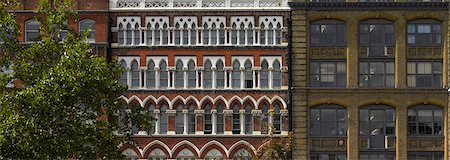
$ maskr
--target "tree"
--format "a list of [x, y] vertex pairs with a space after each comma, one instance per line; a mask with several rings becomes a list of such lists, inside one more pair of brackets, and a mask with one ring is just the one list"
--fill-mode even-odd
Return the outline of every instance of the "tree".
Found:
[[[0, 5], [0, 39], [5, 40], [0, 46], [0, 69], [13, 65], [13, 75], [4, 74], [0, 75], [0, 159], [56, 159], [79, 158], [83, 159], [104, 158], [113, 158], [117, 156], [117, 144], [124, 139], [116, 136], [112, 132], [118, 129], [117, 112], [124, 105], [118, 102], [118, 97], [125, 91], [125, 87], [121, 86], [117, 80], [122, 70], [115, 60], [109, 64], [104, 57], [93, 54], [93, 47], [87, 43], [86, 38], [87, 32], [81, 34], [69, 28], [69, 32], [66, 37], [61, 37], [61, 30], [66, 26], [69, 19], [76, 19], [76, 13], [67, 9], [71, 4], [68, 0], [49, 1], [40, 0], [37, 10], [38, 15], [37, 19], [41, 24], [39, 37], [34, 44], [26, 46], [19, 44], [17, 40], [19, 33], [19, 26], [15, 21], [15, 15], [6, 10], [12, 5], [4, 1]], [[145, 118], [135, 118], [131, 121], [142, 120], [142, 122], [132, 122], [146, 126], [151, 125], [150, 118], [144, 114], [134, 114]], [[4, 86], [13, 79], [20, 82], [20, 86], [12, 89]]]
[[[263, 141], [262, 145], [258, 151], [256, 155], [256, 159], [261, 160], [283, 160], [288, 159], [289, 154], [291, 150], [291, 146], [292, 138], [291, 132], [287, 137], [277, 138], [273, 137], [273, 133], [274, 132], [270, 132], [268, 138], [264, 141]], [[272, 131], [274, 130], [273, 125], [272, 127]]]

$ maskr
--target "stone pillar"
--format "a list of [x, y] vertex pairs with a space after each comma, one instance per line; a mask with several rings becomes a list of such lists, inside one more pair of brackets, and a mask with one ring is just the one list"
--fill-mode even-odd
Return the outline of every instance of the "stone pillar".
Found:
[[[245, 77], [246, 79], [245, 74], [245, 67], [241, 66], [240, 69], [240, 87], [241, 89], [245, 88]], [[243, 65], [245, 64], [240, 64]], [[232, 87], [234, 87], [233, 85]], [[237, 89], [236, 87], [235, 89]]]
[[[184, 89], [187, 89], [188, 87], [188, 78], [189, 80], [188, 76], [188, 72], [187, 74], [188, 68], [189, 67], [185, 66], [183, 68], [183, 74], [184, 72], [183, 78], [184, 76], [183, 80], [184, 78]], [[175, 84], [174, 85], [175, 87]]]
[[407, 86], [407, 74], [406, 76], [407, 70], [406, 68], [407, 64], [407, 59], [406, 54], [407, 50], [406, 39], [401, 37], [406, 37], [406, 33], [405, 31], [407, 30], [405, 17], [404, 19], [403, 17], [397, 20], [395, 25], [396, 27], [396, 39], [395, 60], [395, 84], [396, 88], [406, 88]]
[[233, 110], [223, 110], [225, 119], [224, 123], [225, 129], [224, 134], [227, 135], [232, 135], [232, 116]]
[[356, 157], [359, 157], [359, 111], [358, 106], [354, 105], [352, 105], [347, 108], [347, 118], [348, 116], [347, 123], [348, 130], [347, 137], [348, 137], [347, 142], [347, 157], [356, 159], [360, 159]]
[[217, 83], [217, 74], [216, 76], [217, 72], [216, 74], [217, 67], [213, 66], [212, 68], [211, 66], [212, 78], [212, 86], [211, 84], [212, 89], [216, 89]]
[[168, 110], [166, 111], [168, 118], [168, 129], [167, 134], [170, 135], [175, 135], [175, 118], [176, 110]]
[[[141, 85], [140, 85], [141, 87], [139, 88], [143, 89], [147, 88], [147, 72], [148, 68], [146, 67], [140, 67], [141, 74], [142, 72], [143, 74], [143, 80], [140, 81]], [[142, 77], [141, 75], [140, 77]]]
[[161, 85], [160, 80], [160, 67], [159, 66], [155, 66], [154, 71], [155, 69], [155, 89], [159, 89], [160, 87], [160, 83]]
[[272, 109], [269, 109], [268, 114], [268, 122], [269, 126], [268, 131], [269, 134], [273, 134], [274, 132], [273, 118], [274, 112], [273, 106], [271, 104], [270, 108]]
[[240, 120], [240, 134], [245, 134], [245, 122], [246, 124], [245, 119], [245, 109], [241, 109], [239, 110]]
[[211, 110], [212, 118], [212, 133], [214, 136], [217, 132], [217, 109], [213, 109]]
[[183, 133], [184, 135], [188, 134], [188, 120], [189, 122], [188, 115], [189, 111], [186, 109], [184, 109], [182, 110], [184, 122], [183, 125], [184, 123], [183, 127], [184, 125], [183, 129], [184, 127]]
[[408, 151], [407, 153], [408, 143], [407, 145], [408, 137], [408, 127], [407, 116], [407, 106], [406, 106], [401, 105], [396, 108], [396, 159], [400, 160], [403, 159], [407, 159]]
[[261, 129], [260, 126], [261, 128], [260, 120], [261, 122], [260, 117], [262, 113], [262, 110], [252, 110], [253, 120], [253, 134], [256, 135], [260, 135], [261, 133]]
[[268, 82], [269, 88], [269, 89], [273, 89], [273, 68], [274, 70], [273, 66], [269, 66], [268, 69], [269, 73], [268, 80], [269, 84]]
[[358, 60], [358, 34], [353, 31], [359, 31], [359, 25], [357, 20], [355, 19], [351, 19], [346, 23], [347, 29], [347, 47], [348, 45], [347, 52], [347, 69], [346, 67], [347, 73], [347, 88], [355, 88], [359, 87], [358, 82], [359, 77], [358, 72], [359, 65]]
[[204, 133], [204, 117], [203, 119], [205, 111], [203, 110], [195, 110], [196, 118], [196, 130], [195, 134], [198, 135], [203, 135]]
[[154, 113], [155, 123], [154, 122], [155, 126], [155, 131], [154, 133], [150, 133], [148, 134], [153, 134], [158, 135], [160, 132], [160, 111], [159, 109], [155, 109], [153, 113]]

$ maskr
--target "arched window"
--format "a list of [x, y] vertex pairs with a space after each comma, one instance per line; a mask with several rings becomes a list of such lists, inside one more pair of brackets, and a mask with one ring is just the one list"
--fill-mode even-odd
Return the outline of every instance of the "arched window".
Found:
[[203, 84], [204, 88], [211, 88], [212, 86], [212, 81], [213, 77], [212, 76], [212, 72], [211, 68], [212, 66], [211, 61], [207, 60], [206, 61], [204, 67], [203, 78], [204, 82]]
[[160, 24], [155, 24], [154, 35], [154, 44], [156, 45], [160, 45], [161, 43], [161, 36], [162, 32], [161, 34], [161, 29], [159, 25]]
[[166, 134], [168, 129], [168, 117], [166, 112], [167, 110], [167, 106], [166, 104], [162, 104], [160, 107], [160, 115], [159, 120], [160, 126], [159, 133], [162, 134]]
[[240, 89], [241, 87], [241, 81], [240, 83], [241, 77], [240, 64], [238, 60], [235, 60], [233, 63], [232, 80], [232, 87], [236, 89]]
[[219, 34], [219, 44], [225, 44], [225, 26], [222, 22], [220, 25]]
[[239, 112], [240, 108], [238, 104], [236, 104], [233, 106], [232, 123], [232, 133], [235, 134], [239, 134], [241, 133], [240, 122], [240, 114]]
[[89, 43], [93, 43], [95, 42], [95, 38], [96, 28], [95, 21], [89, 19], [85, 19], [85, 20], [80, 21], [79, 28], [80, 26], [79, 30], [80, 32], [84, 32], [88, 30], [89, 28], [90, 30], [90, 32], [88, 36], [87, 35], [87, 39]]
[[395, 46], [394, 26], [394, 22], [386, 20], [367, 20], [360, 23], [359, 28], [360, 26], [359, 35], [360, 39], [360, 43], [359, 43], [361, 47], [368, 47], [368, 51], [367, 56], [374, 57], [384, 57], [390, 54], [394, 54], [388, 52], [387, 47]]
[[[157, 30], [156, 26], [158, 25], [159, 27], [159, 24], [155, 24], [155, 28], [153, 29], [151, 24], [149, 21], [146, 26], [147, 28], [146, 33], [147, 31], [146, 36], [146, 41], [147, 45], [151, 45], [153, 44], [157, 45], [156, 40], [155, 38], [155, 43], [153, 43], [153, 41], [156, 35], [155, 30]], [[155, 33], [155, 35], [152, 34]]]
[[32, 19], [34, 20], [29, 20], [25, 22], [25, 41], [27, 42], [36, 41], [39, 35], [40, 22], [36, 20]]
[[[156, 118], [154, 113], [155, 107], [152, 103], [148, 108], [148, 113], [151, 117]], [[155, 132], [155, 126], [154, 124], [148, 129], [148, 134], [151, 135], [149, 134], [154, 134]]]
[[281, 111], [280, 113], [281, 108], [279, 104], [278, 103], [274, 103], [276, 104], [273, 104], [273, 108], [274, 112], [272, 118], [273, 116], [273, 125], [274, 129], [273, 133], [276, 134], [280, 134], [281, 132]]
[[408, 109], [408, 130], [409, 136], [443, 136], [444, 130], [444, 116], [442, 108], [432, 105], [419, 105]]
[[211, 134], [212, 132], [213, 122], [212, 117], [211, 108], [210, 104], [206, 104], [204, 108], [204, 134]]
[[121, 154], [122, 155], [127, 159], [132, 160], [136, 160], [138, 159], [138, 155], [133, 149], [129, 148], [125, 149]]
[[270, 22], [269, 27], [267, 31], [267, 39], [268, 41], [266, 42], [270, 45], [273, 45], [274, 39], [274, 30], [273, 30], [274, 28], [272, 22], [271, 24]]
[[311, 128], [310, 131], [310, 135], [314, 137], [333, 136], [346, 136], [347, 132], [346, 117], [346, 109], [340, 106], [334, 105], [323, 105], [312, 108], [310, 111], [310, 124]]
[[155, 88], [156, 81], [155, 72], [154, 67], [155, 69], [155, 64], [153, 60], [150, 60], [149, 65], [148, 63], [147, 74], [147, 80], [146, 84], [148, 88]]
[[188, 88], [195, 88], [196, 86], [196, 76], [195, 65], [194, 60], [193, 62], [192, 60], [188, 62], [188, 69], [187, 73], [188, 77]]
[[136, 45], [139, 45], [141, 40], [141, 32], [139, 28], [140, 28], [139, 24], [135, 24], [134, 31], [133, 30], [134, 34], [134, 43], [132, 44]]
[[224, 132], [224, 112], [223, 114], [224, 106], [222, 104], [218, 104], [216, 107], [217, 111], [217, 118], [216, 116], [217, 120], [216, 119], [217, 126], [216, 124], [217, 128], [216, 133], [219, 134], [223, 134]]
[[160, 75], [160, 88], [167, 88], [168, 86], [168, 80], [169, 82], [168, 74], [167, 65], [165, 61], [163, 60], [162, 60], [159, 65], [160, 71], [159, 69]]
[[252, 157], [250, 153], [245, 149], [241, 149], [239, 150], [234, 154], [233, 159], [234, 160], [252, 160]]
[[164, 160], [168, 157], [163, 150], [159, 149], [160, 148], [156, 148], [152, 150], [148, 156], [148, 159], [146, 160]]
[[224, 160], [222, 153], [216, 149], [211, 149], [210, 152], [209, 150], [205, 156], [205, 160]]
[[276, 35], [276, 40], [275, 44], [279, 45], [280, 43], [281, 45], [282, 37], [282, 28], [280, 23], [278, 23], [277, 26], [275, 33]]
[[216, 45], [217, 45], [217, 40], [218, 36], [217, 38], [218, 33], [217, 35], [218, 31], [217, 26], [214, 24], [213, 23], [211, 30], [210, 34], [211, 33], [210, 37], [211, 35], [211, 43], [209, 44]]
[[313, 46], [345, 46], [346, 44], [346, 24], [343, 22], [335, 20], [319, 20], [321, 21], [316, 21], [311, 23], [310, 28], [311, 31], [310, 36], [310, 45]]
[[253, 27], [252, 23], [249, 23], [248, 28], [246, 31], [247, 33], [247, 45], [253, 45], [253, 40], [254, 42], [253, 35]]
[[125, 29], [124, 29], [122, 24], [119, 24], [118, 29], [118, 39], [119, 45], [124, 45], [125, 41], [124, 42], [125, 38], [124, 40]]
[[176, 45], [180, 45], [181, 41], [180, 39], [181, 37], [181, 31], [180, 24], [178, 23], [176, 23], [175, 28], [174, 35], [175, 43]]
[[244, 77], [245, 81], [245, 88], [253, 88], [253, 75], [252, 64], [250, 60], [248, 60], [244, 63], [245, 71]]
[[189, 44], [189, 39], [190, 41], [189, 37], [190, 33], [190, 29], [188, 29], [188, 26], [186, 22], [183, 26], [182, 35], [182, 44], [185, 45]]
[[367, 148], [374, 149], [386, 148], [389, 144], [389, 137], [392, 139], [395, 134], [395, 126], [396, 128], [395, 120], [396, 118], [395, 113], [395, 109], [387, 106], [381, 105], [373, 105], [367, 107], [361, 108], [359, 111], [360, 116], [359, 117], [360, 120], [359, 125], [360, 139], [367, 139], [368, 144]]
[[269, 106], [265, 103], [263, 103], [261, 109], [262, 113], [260, 119], [261, 123], [260, 121], [260, 129], [262, 134], [268, 134], [269, 129], [271, 126], [269, 124], [269, 115], [268, 110], [269, 112]]
[[253, 132], [253, 118], [252, 111], [253, 107], [249, 104], [247, 106], [246, 104], [245, 113], [245, 133], [248, 134], [252, 134]]
[[133, 41], [132, 37], [133, 33], [131, 24], [128, 23], [126, 29], [126, 43], [127, 45], [131, 45]]
[[243, 23], [241, 23], [239, 30], [239, 39], [238, 41], [240, 45], [245, 44], [245, 37], [246, 31], [245, 27]]
[[261, 23], [260, 26], [259, 33], [260, 39], [259, 43], [262, 45], [265, 45], [266, 43], [266, 31], [264, 23]]
[[209, 27], [208, 29], [208, 24], [206, 23], [204, 23], [203, 28], [204, 28], [203, 31], [203, 44], [206, 45], [211, 45], [210, 40], [210, 33], [212, 34], [214, 33], [211, 33], [211, 29]]
[[176, 157], [176, 160], [195, 160], [195, 156], [196, 157], [189, 149], [184, 149], [180, 151]]
[[123, 70], [122, 74], [121, 74], [119, 79], [119, 83], [125, 86], [129, 85], [128, 84], [128, 76], [127, 65], [125, 61], [123, 60], [121, 60], [120, 63], [120, 65]]
[[162, 28], [162, 33], [163, 31], [162, 36], [162, 44], [168, 44], [169, 40], [169, 36], [168, 35], [169, 32], [167, 24], [168, 23], [164, 23], [163, 27]]
[[222, 60], [218, 60], [216, 63], [216, 88], [223, 88], [224, 86], [225, 81], [224, 83], [225, 76], [224, 67]]
[[273, 84], [273, 88], [280, 88], [281, 86], [282, 76], [281, 69], [281, 65], [279, 61], [277, 60], [276, 59], [273, 63], [273, 70], [272, 74]]
[[190, 33], [190, 45], [196, 45], [197, 43], [197, 28], [195, 23], [194, 22], [191, 26]]
[[175, 75], [175, 87], [178, 88], [183, 88], [184, 86], [184, 79], [183, 62], [180, 60], [178, 60], [176, 64]]
[[183, 134], [184, 130], [184, 114], [182, 113], [183, 109], [184, 109], [182, 104], [178, 104], [176, 108], [175, 123], [175, 133], [178, 134]]
[[140, 74], [138, 62], [135, 60], [133, 60], [131, 64], [131, 81], [132, 79], [131, 87], [140, 87]]
[[191, 134], [195, 134], [196, 128], [196, 121], [195, 106], [192, 104], [191, 104], [188, 109], [188, 133]]
[[231, 33], [231, 44], [237, 44], [237, 27], [235, 23], [232, 24]]
[[269, 88], [269, 72], [268, 68], [269, 66], [267, 61], [265, 60], [263, 60], [261, 64], [260, 79], [260, 87], [263, 88]]

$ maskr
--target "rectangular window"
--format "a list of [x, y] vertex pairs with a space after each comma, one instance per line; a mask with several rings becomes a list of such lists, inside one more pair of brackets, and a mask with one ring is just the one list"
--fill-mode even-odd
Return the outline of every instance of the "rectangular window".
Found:
[[334, 61], [312, 61], [310, 64], [310, 86], [315, 87], [345, 87], [346, 85], [346, 62], [338, 61], [332, 62]]
[[208, 113], [206, 114], [204, 114], [204, 121], [205, 125], [204, 132], [206, 134], [211, 134], [212, 132], [212, 114]]
[[408, 45], [413, 46], [419, 46], [442, 45], [442, 30], [441, 23], [436, 21], [429, 20], [423, 21], [424, 20], [420, 21], [416, 21], [410, 22], [408, 24], [407, 37], [407, 41]]
[[345, 46], [346, 44], [346, 28], [345, 23], [338, 21], [330, 21], [326, 20], [328, 21], [323, 21], [313, 22], [310, 27], [311, 33], [310, 34], [311, 43], [310, 41], [311, 46]]
[[393, 61], [367, 61], [365, 62], [363, 61], [359, 63], [359, 86], [364, 87], [394, 87], [395, 79], [395, 66]]
[[192, 111], [193, 112], [189, 111], [188, 118], [188, 133], [191, 134], [195, 134], [196, 129], [195, 125], [196, 127], [196, 114]]
[[240, 114], [238, 113], [233, 113], [232, 118], [232, 133], [235, 134], [240, 134]]
[[442, 67], [442, 62], [438, 61], [431, 62], [423, 61], [419, 61], [411, 62], [411, 61], [407, 63], [407, 79], [408, 87], [431, 87], [438, 88], [442, 87], [442, 71], [443, 65]]

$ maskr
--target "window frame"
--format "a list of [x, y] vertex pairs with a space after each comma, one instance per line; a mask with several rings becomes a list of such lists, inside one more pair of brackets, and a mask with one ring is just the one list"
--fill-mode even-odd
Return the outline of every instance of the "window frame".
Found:
[[[407, 86], [413, 88], [442, 88], [443, 86], [443, 65], [442, 60], [408, 60], [407, 63]], [[418, 76], [431, 76], [431, 85], [429, 86], [418, 86], [417, 84], [417, 80]], [[427, 74], [420, 74], [418, 73], [419, 63], [431, 63], [431, 73]], [[410, 64], [414, 64], [415, 67], [414, 70], [415, 73], [411, 73], [413, 72], [411, 68], [410, 69]], [[413, 78], [414, 76], [414, 79], [415, 85], [410, 84], [410, 79], [411, 81], [413, 80], [409, 78]], [[438, 84], [434, 84], [436, 80], [440, 80]], [[441, 73], [435, 73], [435, 71], [439, 72]], [[442, 67], [437, 67], [436, 65], [440, 66]], [[436, 69], [441, 69], [439, 70], [434, 70]]]
[[[358, 70], [358, 75], [359, 87], [366, 88], [394, 88], [395, 86], [395, 78], [396, 70], [395, 65], [395, 61], [396, 60], [392, 59], [374, 60], [360, 59], [358, 65], [359, 65]], [[370, 79], [367, 80], [368, 85], [364, 85], [362, 81], [361, 80], [362, 77], [365, 76], [369, 79], [371, 75], [379, 76], [383, 76], [383, 85], [381, 86], [372, 86], [374, 85], [370, 83]], [[383, 63], [383, 73], [371, 74], [370, 69], [371, 63]], [[393, 73], [386, 73], [388, 63], [393, 65]], [[392, 86], [388, 86], [386, 82], [387, 82], [387, 76], [393, 77]], [[364, 71], [368, 73], [363, 73], [362, 66], [361, 68], [362, 63], [367, 63], [367, 69], [368, 70]]]
[[[444, 137], [444, 124], [445, 122], [444, 117], [445, 119], [444, 111], [442, 108], [434, 105], [419, 105], [409, 108], [408, 109], [408, 117], [407, 121], [408, 125], [408, 136], [423, 136]], [[421, 121], [421, 118], [419, 118], [419, 110], [431, 110], [432, 118], [431, 122], [429, 121]], [[421, 133], [420, 129], [421, 125], [421, 123], [427, 124], [432, 123], [431, 132], [430, 134], [426, 133]], [[436, 111], [440, 111], [441, 113], [441, 121], [439, 122], [436, 117]], [[411, 133], [412, 131], [410, 130], [411, 124], [414, 124], [415, 128], [415, 133]], [[436, 127], [440, 127], [440, 134], [436, 134], [435, 131]], [[410, 115], [413, 111], [415, 115], [414, 121], [413, 119], [412, 121], [413, 117], [410, 117]]]
[[[428, 19], [417, 19], [419, 20], [415, 20], [407, 22], [406, 27], [407, 27], [406, 34], [406, 43], [408, 47], [412, 47], [429, 46], [443, 46], [443, 39], [444, 41], [443, 30], [444, 28], [442, 22], [436, 20]], [[418, 29], [419, 25], [429, 25], [430, 27], [430, 33], [428, 33], [428, 36], [430, 36], [430, 41], [427, 43], [416, 43], [416, 37], [421, 35], [427, 35], [423, 33], [418, 33]], [[440, 27], [439, 32], [434, 32], [434, 28], [433, 28], [435, 25]], [[409, 43], [409, 38], [410, 36], [414, 36], [414, 43]], [[436, 40], [435, 38], [437, 38], [440, 37], [440, 43], [433, 43], [433, 39]], [[414, 32], [412, 33], [411, 34], [409, 26], [414, 26]]]
[[[309, 86], [312, 87], [325, 87], [342, 88], [346, 87], [347, 78], [346, 76], [347, 72], [346, 68], [347, 62], [344, 60], [311, 60], [310, 63], [309, 78], [310, 76], [309, 82]], [[333, 64], [334, 68], [334, 74], [322, 74], [322, 64]], [[330, 86], [326, 85], [322, 85], [322, 83], [327, 83], [325, 82], [321, 82], [321, 78], [319, 77], [326, 76], [333, 75], [334, 80], [333, 85]], [[339, 73], [338, 69], [338, 65], [344, 65], [344, 69], [343, 73]], [[314, 74], [313, 65], [317, 64], [319, 69], [317, 75], [315, 72]], [[313, 83], [313, 77], [316, 81], [318, 77], [320, 82], [316, 83], [318, 84]], [[339, 86], [338, 81], [340, 81], [344, 82], [344, 84]], [[344, 78], [341, 81], [340, 78]]]
[[[320, 106], [316, 106], [309, 109], [309, 124], [311, 129], [310, 130], [309, 135], [312, 137], [347, 137], [348, 132], [347, 121], [348, 120], [347, 115], [347, 109], [344, 107], [337, 105], [318, 105]], [[323, 110], [333, 110], [335, 116], [335, 120], [333, 121], [326, 121], [322, 120], [322, 114]], [[333, 123], [336, 130], [336, 133], [329, 134], [323, 133], [321, 132], [326, 131], [322, 128], [322, 124], [327, 124], [329, 123]], [[319, 127], [319, 133], [313, 133], [313, 128], [315, 122]], [[318, 111], [318, 115], [320, 116], [318, 120], [313, 121], [313, 112], [315, 112]], [[340, 120], [339, 117], [339, 112], [345, 111], [343, 116], [344, 120]], [[339, 131], [339, 126], [343, 126], [344, 132], [345, 133], [340, 134]]]
[[[312, 22], [309, 26], [311, 31], [310, 32], [310, 37], [309, 37], [311, 40], [309, 44], [313, 47], [327, 47], [331, 46], [338, 47], [346, 47], [347, 45], [347, 29], [346, 24], [345, 22], [333, 19], [323, 19], [325, 20], [320, 20]], [[320, 30], [322, 25], [327, 26], [333, 26], [335, 29], [335, 33], [326, 34], [321, 33], [315, 33], [313, 29], [314, 25], [315, 26], [318, 25]], [[321, 40], [322, 39], [333, 39], [333, 43], [324, 42], [320, 42]], [[320, 36], [316, 38], [318, 38], [318, 42], [317, 43], [313, 43], [313, 38], [314, 40], [315, 36]], [[343, 26], [343, 30], [341, 31], [338, 30], [339, 26]], [[342, 37], [343, 41], [338, 40], [338, 37]], [[325, 37], [319, 37], [321, 36], [321, 34]], [[322, 31], [318, 31], [321, 32], [323, 32]]]

